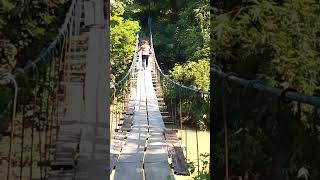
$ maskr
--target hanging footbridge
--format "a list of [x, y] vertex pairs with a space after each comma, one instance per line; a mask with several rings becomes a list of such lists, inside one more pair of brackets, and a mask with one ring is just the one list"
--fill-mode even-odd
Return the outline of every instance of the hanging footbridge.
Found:
[[[141, 55], [136, 55], [133, 60], [131, 67], [127, 75], [118, 83], [113, 88], [117, 89], [121, 85], [128, 88], [131, 92], [124, 102], [127, 102], [127, 106], [123, 106], [125, 110], [125, 115], [120, 125], [116, 122], [116, 131], [111, 141], [111, 149], [110, 170], [114, 169], [114, 179], [126, 179], [127, 176], [133, 179], [174, 179], [173, 173], [187, 176], [189, 175], [188, 168], [182, 145], [179, 142], [176, 129], [166, 128], [166, 124], [174, 124], [173, 119], [168, 117], [169, 112], [166, 111], [163, 100], [163, 94], [161, 86], [161, 77], [179, 87], [195, 93], [208, 95], [209, 93], [205, 91], [200, 91], [178, 84], [164, 75], [158, 64], [154, 53], [149, 59], [148, 67], [144, 70], [141, 61]], [[152, 35], [150, 36], [152, 50], [153, 50]], [[172, 162], [167, 161], [171, 158]]]
[[[73, 0], [64, 22], [56, 38], [35, 60], [30, 60], [22, 67], [0, 75], [1, 90], [13, 97], [8, 101], [8, 105], [1, 113], [2, 127], [0, 146], [1, 159], [0, 174], [3, 179], [54, 179], [58, 180], [81, 179], [105, 179], [112, 173], [115, 180], [129, 179], [174, 179], [175, 174], [190, 176], [187, 165], [187, 145], [181, 145], [175, 124], [182, 129], [184, 118], [193, 118], [181, 112], [182, 99], [188, 97], [193, 106], [209, 111], [209, 92], [195, 89], [179, 84], [163, 73], [153, 52], [147, 69], [142, 69], [138, 53], [134, 54], [132, 63], [126, 75], [118, 82], [110, 86], [108, 75], [110, 66], [108, 56], [108, 21], [103, 10], [108, 4], [100, 0], [85, 1], [81, 0]], [[236, 73], [223, 73], [220, 67], [214, 66], [210, 70], [212, 74], [211, 87], [215, 87], [212, 96], [211, 115], [216, 132], [223, 132], [214, 135], [214, 143], [223, 142], [224, 150], [215, 156], [216, 168], [222, 168], [215, 171], [215, 176], [227, 179], [253, 171], [250, 167], [240, 169], [228, 162], [236, 157], [231, 155], [249, 144], [245, 144], [248, 133], [273, 134], [270, 138], [266, 136], [263, 143], [273, 142], [284, 146], [286, 151], [290, 151], [288, 159], [295, 155], [295, 148], [283, 142], [288, 135], [291, 143], [302, 138], [293, 130], [307, 121], [304, 133], [306, 138], [315, 138], [313, 142], [319, 144], [319, 113], [320, 101], [318, 96], [306, 96], [293, 89], [282, 90], [264, 85], [261, 81], [240, 79]], [[273, 158], [273, 171], [281, 171], [277, 155], [268, 155]], [[229, 141], [237, 136], [241, 137], [239, 146], [230, 146]], [[199, 149], [197, 147], [197, 171], [199, 175]], [[150, 42], [154, 53], [151, 27], [150, 25]], [[278, 124], [277, 129], [265, 122]], [[312, 154], [317, 154], [318, 149], [313, 147]], [[227, 131], [231, 127], [238, 130], [234, 132]], [[288, 128], [288, 124], [294, 124], [295, 128]], [[279, 134], [283, 130], [288, 134]], [[316, 164], [313, 160], [306, 159], [310, 162]], [[245, 164], [248, 158], [242, 160]], [[245, 125], [248, 120], [250, 125]]]
[[[174, 174], [189, 176], [185, 153], [186, 149], [180, 142], [176, 131], [172, 126], [179, 123], [182, 129], [181, 93], [189, 94], [200, 101], [208, 102], [209, 93], [184, 86], [170, 79], [161, 69], [154, 54], [150, 57], [148, 69], [142, 69], [140, 56], [135, 53], [130, 67], [126, 75], [118, 82], [110, 85], [108, 76], [110, 64], [108, 57], [108, 21], [103, 10], [108, 4], [100, 0], [85, 1], [81, 0], [73, 0], [62, 27], [53, 42], [34, 60], [28, 61], [25, 65], [10, 72], [2, 74], [0, 79], [2, 90], [12, 95], [12, 100], [8, 101], [8, 107], [3, 113], [7, 126], [2, 139], [0, 149], [1, 154], [0, 175], [6, 179], [65, 179], [106, 179], [112, 172], [115, 180], [134, 179], [174, 179]], [[169, 86], [180, 92], [179, 99], [171, 97], [171, 104], [167, 107], [165, 95]], [[150, 31], [150, 41], [153, 52], [152, 35]], [[137, 35], [136, 52], [139, 39]], [[176, 104], [180, 104], [180, 108], [176, 108]]]

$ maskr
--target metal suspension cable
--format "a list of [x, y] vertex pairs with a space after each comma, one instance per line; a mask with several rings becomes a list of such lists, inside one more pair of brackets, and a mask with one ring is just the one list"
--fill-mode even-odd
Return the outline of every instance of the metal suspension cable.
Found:
[[[42, 50], [38, 56], [38, 57], [33, 60], [30, 60], [29, 63], [22, 68], [19, 68], [15, 69], [12, 75], [13, 75], [13, 77], [17, 76], [19, 72], [18, 69], [20, 69], [25, 72], [34, 66], [34, 64], [36, 64], [50, 55], [52, 55], [56, 48], [56, 46], [60, 41], [62, 37], [65, 37], [65, 34], [68, 30], [68, 26], [71, 22], [72, 24], [72, 17], [73, 13], [75, 13], [76, 6], [79, 0], [72, 0], [71, 4], [67, 13], [63, 24], [59, 30], [59, 32], [58, 34], [46, 49]], [[7, 76], [0, 76], [0, 79], [2, 79], [6, 77]]]
[[116, 83], [115, 84], [111, 84], [111, 88], [115, 88], [114, 89], [118, 87], [128, 79], [130, 73], [132, 72], [133, 66], [135, 62], [136, 55], [138, 47], [139, 37], [138, 33], [136, 36], [136, 45], [135, 50], [131, 64], [129, 69], [126, 75], [120, 80]]
[[254, 89], [268, 93], [275, 96], [282, 97], [286, 99], [288, 99], [305, 103], [316, 106], [316, 107], [320, 107], [320, 97], [314, 96], [308, 96], [297, 92], [289, 91], [283, 93], [284, 91], [280, 89], [265, 85], [258, 81], [252, 80], [248, 80], [241, 78], [238, 77], [234, 75], [229, 75], [226, 73], [222, 72], [222, 71], [218, 66], [214, 66], [210, 68], [211, 72], [217, 76], [215, 77], [225, 78], [230, 82], [231, 82], [245, 86], [248, 86], [249, 83]]
[[157, 67], [157, 68], [162, 76], [167, 80], [180, 87], [188, 90], [191, 91], [202, 94], [206, 94], [210, 96], [210, 92], [201, 90], [199, 89], [197, 89], [183, 85], [179, 83], [174, 80], [171, 79], [168, 75], [164, 74], [164, 73], [161, 69], [157, 61], [154, 50], [153, 43], [153, 39], [151, 29], [151, 23], [149, 19], [149, 25], [150, 37], [150, 41], [152, 52], [153, 52], [152, 55], [155, 61], [155, 63]]

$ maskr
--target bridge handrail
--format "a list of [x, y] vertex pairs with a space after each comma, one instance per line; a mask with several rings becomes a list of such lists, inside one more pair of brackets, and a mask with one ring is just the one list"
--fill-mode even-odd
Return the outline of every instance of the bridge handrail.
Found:
[[174, 80], [172, 80], [169, 76], [169, 75], [164, 74], [164, 73], [160, 67], [157, 61], [155, 54], [153, 45], [153, 41], [151, 31], [150, 33], [150, 41], [152, 52], [153, 52], [152, 55], [155, 61], [157, 68], [162, 76], [166, 78], [167, 80], [180, 87], [197, 93], [210, 95], [210, 92], [201, 90], [199, 89], [197, 89], [183, 85]]
[[111, 84], [111, 86], [110, 87], [114, 89], [116, 89], [118, 87], [124, 82], [128, 79], [129, 75], [132, 71], [133, 66], [135, 62], [135, 58], [137, 53], [139, 38], [139, 36], [137, 33], [136, 38], [136, 45], [135, 50], [131, 64], [129, 69], [126, 75], [120, 80], [116, 83], [115, 84]]
[[[72, 12], [73, 14], [74, 12], [76, 7], [76, 3], [80, 0], [72, 0], [71, 4], [67, 13], [63, 24], [59, 30], [59, 32], [58, 34], [50, 44], [47, 48], [43, 49], [38, 56], [38, 57], [33, 60], [29, 60], [26, 65], [22, 68], [15, 68], [12, 74], [12, 77], [14, 78], [19, 74], [17, 73], [22, 71], [25, 72], [36, 65], [38, 62], [44, 59], [49, 55], [55, 50], [56, 45], [62, 36], [65, 36], [66, 31], [68, 30], [67, 27], [69, 23], [71, 23]], [[0, 78], [1, 79], [7, 78], [8, 77], [4, 74], [5, 75], [1, 75]]]
[[292, 100], [313, 105], [317, 107], [320, 107], [320, 97], [316, 96], [308, 96], [298, 92], [282, 90], [274, 87], [268, 86], [259, 81], [253, 80], [247, 80], [236, 76], [231, 74], [225, 73], [218, 67], [216, 66], [212, 66], [214, 67], [210, 67], [210, 71], [214, 74], [215, 74], [215, 77], [219, 77], [233, 83], [239, 84], [246, 87], [246, 86], [251, 85], [251, 87], [257, 90], [268, 93], [272, 95], [284, 98], [290, 100]]

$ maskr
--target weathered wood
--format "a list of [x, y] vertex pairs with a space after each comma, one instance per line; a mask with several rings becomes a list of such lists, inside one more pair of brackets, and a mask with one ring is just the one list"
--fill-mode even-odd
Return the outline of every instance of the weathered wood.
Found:
[[110, 174], [112, 171], [115, 167], [117, 163], [120, 153], [125, 142], [125, 134], [120, 132], [117, 133], [113, 136], [115, 137], [111, 140], [110, 155]]
[[187, 163], [183, 153], [183, 149], [182, 148], [180, 145], [179, 140], [176, 134], [177, 132], [176, 130], [172, 130], [166, 129], [165, 132], [166, 143], [168, 144], [168, 152], [169, 154], [172, 158], [172, 165], [174, 173], [176, 174], [188, 176], [190, 175], [188, 169]]
[[75, 170], [63, 170], [65, 171], [60, 171], [54, 172], [56, 171], [51, 172], [49, 178], [48, 176], [48, 180], [73, 180], [75, 175]]
[[119, 163], [126, 162], [143, 162], [144, 153], [142, 148], [140, 151], [141, 152], [127, 153], [121, 153], [121, 154], [118, 160]]
[[168, 164], [168, 158], [167, 147], [163, 145], [164, 146], [154, 146], [148, 145], [144, 160], [145, 163], [158, 162], [167, 162]]
[[51, 162], [50, 166], [52, 170], [61, 170], [59, 169], [67, 170], [74, 169], [75, 167], [75, 163], [74, 159], [68, 158], [64, 158], [66, 159], [58, 159]]
[[110, 174], [111, 172], [115, 167], [119, 156], [119, 154], [116, 154], [110, 153]]
[[169, 112], [165, 111], [160, 113], [162, 114], [160, 115], [164, 116], [168, 116], [169, 114]]
[[174, 150], [172, 157], [172, 164], [175, 175], [176, 174], [188, 176], [190, 175], [188, 170], [188, 166], [184, 156], [182, 147], [176, 146], [175, 145]]
[[130, 140], [128, 143], [127, 141], [121, 152], [121, 154], [126, 153], [136, 153], [143, 152], [145, 148], [145, 140]]
[[173, 175], [172, 171], [168, 164], [169, 163], [163, 162], [159, 162], [155, 163], [145, 163], [144, 166], [145, 176], [146, 180], [173, 180], [175, 179]]
[[143, 180], [143, 166], [142, 162], [134, 162], [132, 163], [125, 162], [121, 163], [118, 163], [116, 167], [114, 178], [114, 180]]
[[[126, 134], [126, 142], [121, 151], [116, 166], [114, 179], [143, 179], [142, 174], [142, 168], [135, 166], [140, 163], [144, 164], [145, 172], [145, 179], [159, 179], [163, 180], [168, 176], [172, 179], [174, 179], [172, 170], [170, 168], [168, 161], [168, 153], [164, 133], [165, 125], [164, 127], [163, 119], [159, 110], [158, 100], [152, 84], [150, 71], [144, 71], [146, 72], [139, 71], [138, 73], [136, 93], [133, 117], [132, 115], [131, 131]], [[124, 120], [123, 125], [123, 129], [128, 126]], [[127, 110], [132, 104], [129, 101]]]
[[121, 130], [123, 131], [127, 131], [131, 130], [132, 120], [133, 122], [133, 117], [131, 116], [127, 116], [124, 120], [123, 125], [122, 123]]
[[94, 23], [94, 19], [93, 12], [94, 10], [93, 3], [89, 1], [85, 1], [84, 3], [85, 15], [85, 21], [84, 21], [86, 26], [90, 25]]

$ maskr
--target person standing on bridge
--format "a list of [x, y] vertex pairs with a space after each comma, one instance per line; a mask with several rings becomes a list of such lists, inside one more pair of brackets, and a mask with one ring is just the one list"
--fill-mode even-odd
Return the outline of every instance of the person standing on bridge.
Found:
[[141, 46], [138, 50], [137, 52], [138, 54], [141, 50], [142, 52], [142, 64], [144, 71], [148, 66], [148, 62], [149, 56], [152, 52], [147, 40], [143, 40], [143, 44]]

